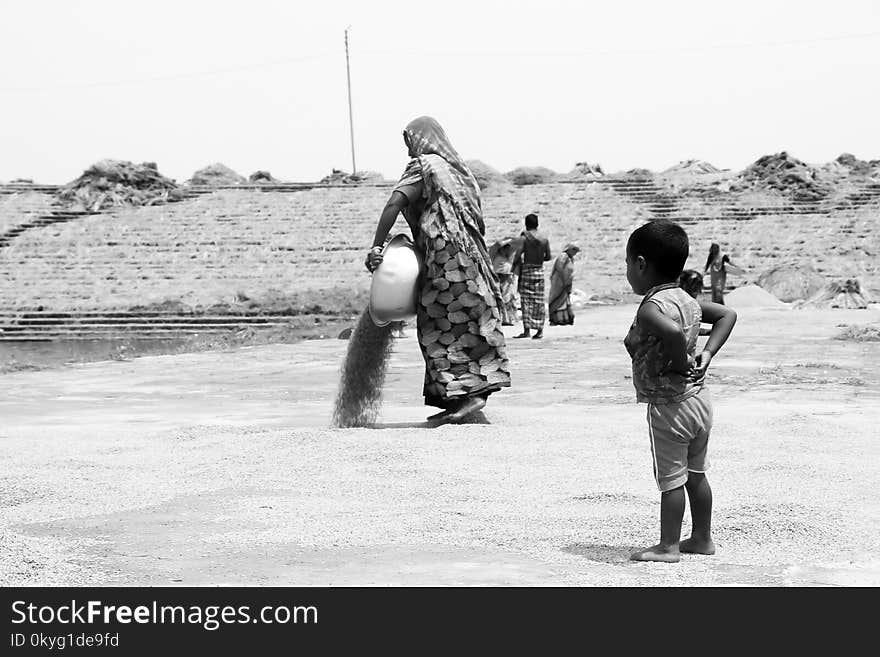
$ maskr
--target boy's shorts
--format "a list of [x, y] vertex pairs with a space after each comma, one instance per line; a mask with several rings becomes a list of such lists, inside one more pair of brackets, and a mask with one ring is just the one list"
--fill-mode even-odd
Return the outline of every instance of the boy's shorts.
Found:
[[653, 460], [654, 476], [660, 491], [665, 492], [686, 484], [689, 472], [703, 473], [708, 469], [707, 444], [712, 425], [712, 407], [708, 391], [704, 388], [697, 394], [677, 403], [659, 404], [648, 403], [647, 417]]

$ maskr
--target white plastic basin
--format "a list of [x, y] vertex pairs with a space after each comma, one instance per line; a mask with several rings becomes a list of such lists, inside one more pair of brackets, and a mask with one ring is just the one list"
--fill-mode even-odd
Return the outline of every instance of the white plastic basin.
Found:
[[369, 309], [371, 318], [377, 326], [384, 326], [391, 322], [411, 320], [416, 314], [419, 276], [424, 266], [423, 258], [407, 235], [401, 233], [392, 238], [383, 251], [383, 261], [372, 274]]

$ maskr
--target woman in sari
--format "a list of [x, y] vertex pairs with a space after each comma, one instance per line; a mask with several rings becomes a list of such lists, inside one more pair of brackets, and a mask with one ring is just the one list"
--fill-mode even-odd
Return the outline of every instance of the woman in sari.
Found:
[[412, 233], [414, 243], [424, 257], [426, 269], [419, 284], [416, 329], [426, 368], [423, 392], [426, 405], [444, 409], [427, 419], [438, 422], [457, 422], [484, 407], [490, 394], [510, 385], [510, 375], [502, 324], [502, 294], [485, 244], [480, 189], [472, 173], [453, 147], [441, 126], [432, 117], [422, 116], [409, 123], [403, 133], [410, 160], [381, 214], [366, 265], [371, 273], [381, 262], [383, 245], [399, 213], [403, 213]]
[[516, 254], [521, 247], [522, 238], [507, 237], [496, 242], [488, 249], [494, 271], [499, 282], [502, 298], [502, 324], [506, 326], [512, 326], [517, 318], [516, 296], [517, 280], [517, 272], [514, 267]]
[[724, 304], [724, 292], [726, 285], [727, 272], [742, 274], [746, 272], [732, 262], [727, 254], [722, 254], [719, 244], [715, 243], [711, 243], [710, 250], [704, 269], [704, 273], [710, 273], [710, 284], [713, 303]]
[[576, 244], [568, 243], [556, 260], [550, 277], [551, 283], [548, 300], [549, 320], [550, 325], [572, 325], [574, 321], [574, 314], [570, 299], [574, 274], [573, 259], [580, 249]]

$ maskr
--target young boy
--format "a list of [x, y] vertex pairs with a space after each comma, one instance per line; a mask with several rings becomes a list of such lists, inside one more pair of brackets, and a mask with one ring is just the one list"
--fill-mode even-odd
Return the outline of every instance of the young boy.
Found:
[[[707, 369], [713, 357], [729, 337], [736, 320], [735, 312], [720, 304], [695, 300], [677, 285], [689, 251], [688, 239], [684, 230], [672, 222], [661, 220], [642, 225], [630, 235], [626, 249], [627, 280], [635, 293], [645, 295], [624, 343], [632, 359], [633, 382], [639, 402], [646, 402], [655, 478], [661, 493], [661, 532], [659, 544], [632, 554], [631, 560], [679, 562], [681, 552], [711, 555], [716, 551], [711, 536], [712, 493], [705, 472], [708, 468], [707, 445], [712, 423], [712, 407], [704, 382]], [[693, 525], [691, 537], [680, 542], [681, 527], [685, 506], [685, 491], [690, 502]], [[696, 344], [701, 320], [713, 326], [701, 354], [696, 354]]]
[[703, 276], [699, 271], [688, 269], [684, 269], [678, 277], [678, 285], [688, 293], [691, 297], [696, 299], [702, 294], [704, 285], [703, 282]]
[[[685, 291], [693, 298], [698, 300], [703, 291], [703, 276], [699, 271], [687, 269], [681, 272], [678, 279], [678, 286]], [[699, 336], [709, 335], [711, 331], [706, 328], [700, 327], [699, 332]]]

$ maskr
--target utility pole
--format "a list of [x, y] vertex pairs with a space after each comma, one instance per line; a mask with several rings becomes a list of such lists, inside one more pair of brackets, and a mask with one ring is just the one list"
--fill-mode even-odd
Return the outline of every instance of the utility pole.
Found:
[[351, 26], [349, 25], [345, 30], [346, 71], [347, 73], [348, 96], [350, 127], [351, 152], [352, 156], [352, 175], [357, 172], [355, 161], [355, 154], [352, 110], [351, 89], [350, 74], [349, 55], [348, 32]]

